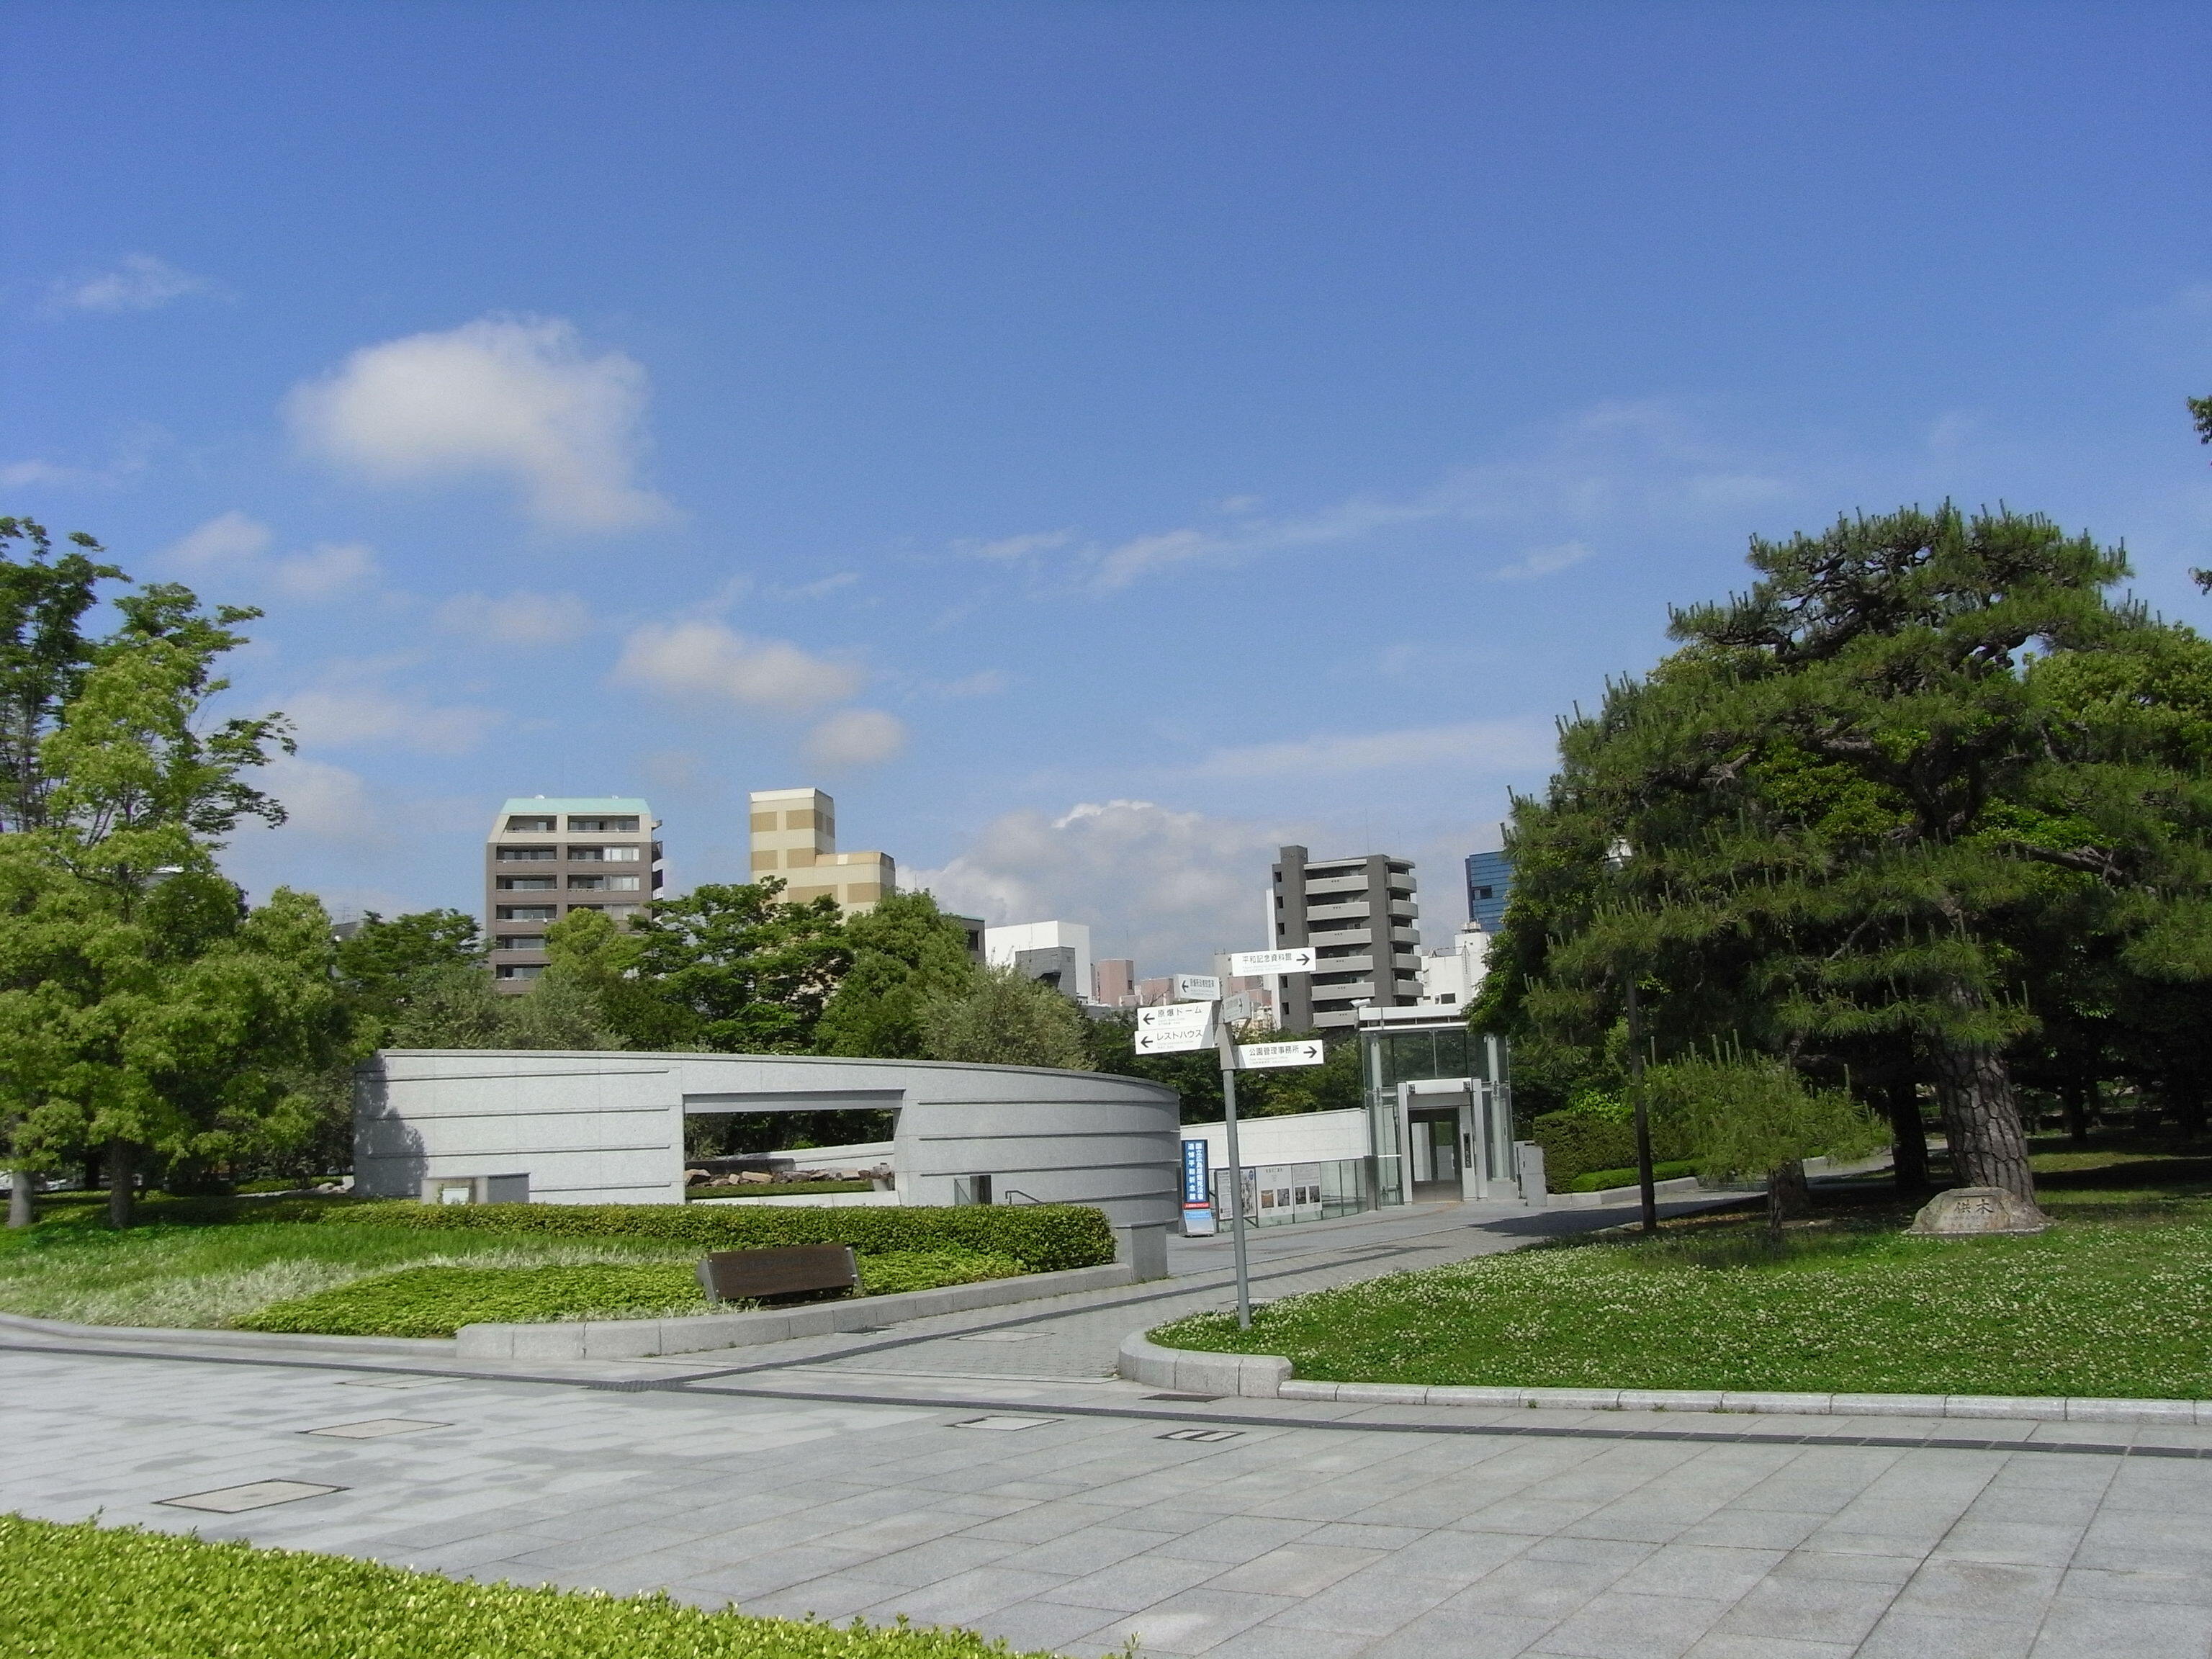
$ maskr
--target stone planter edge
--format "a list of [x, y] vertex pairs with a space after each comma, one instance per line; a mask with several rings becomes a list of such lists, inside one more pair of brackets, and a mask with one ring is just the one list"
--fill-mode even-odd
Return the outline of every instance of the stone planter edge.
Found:
[[1120, 1351], [1119, 1372], [1127, 1380], [1178, 1392], [1346, 1403], [1527, 1409], [1762, 1414], [1930, 1417], [1969, 1420], [2027, 1420], [2212, 1427], [2212, 1401], [2051, 1397], [1455, 1386], [1296, 1380], [1290, 1360], [1281, 1356], [1223, 1353], [1168, 1348], [1138, 1331], [1124, 1340]]

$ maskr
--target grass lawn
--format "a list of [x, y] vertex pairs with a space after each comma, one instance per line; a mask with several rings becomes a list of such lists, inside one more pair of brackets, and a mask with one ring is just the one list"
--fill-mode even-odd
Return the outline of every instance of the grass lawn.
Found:
[[1004, 1646], [959, 1630], [848, 1627], [699, 1609], [656, 1596], [616, 1597], [546, 1588], [465, 1583], [368, 1561], [86, 1524], [61, 1525], [0, 1515], [0, 1631], [8, 1653], [28, 1659], [1015, 1659]]
[[1381, 1278], [1267, 1304], [1242, 1334], [1226, 1315], [1203, 1315], [1161, 1328], [1153, 1339], [1174, 1346], [1287, 1355], [1299, 1377], [1437, 1384], [2212, 1398], [2212, 1158], [2124, 1143], [2084, 1151], [2039, 1140], [2034, 1160], [2043, 1202], [2060, 1224], [2035, 1238], [1936, 1241], [1899, 1237], [1910, 1216], [1879, 1178], [1849, 1183], [1775, 1249], [1765, 1241], [1763, 1218], [1735, 1214], [1668, 1223], [1657, 1238], [1581, 1241]]

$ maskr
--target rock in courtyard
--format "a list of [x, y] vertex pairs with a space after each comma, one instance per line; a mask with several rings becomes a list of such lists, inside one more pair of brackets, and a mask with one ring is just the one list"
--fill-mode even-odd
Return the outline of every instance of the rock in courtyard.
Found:
[[1911, 1235], [1945, 1237], [2037, 1234], [2050, 1226], [2050, 1218], [2031, 1203], [2006, 1190], [1990, 1186], [1950, 1188], [1939, 1194], [1918, 1212], [1907, 1232]]

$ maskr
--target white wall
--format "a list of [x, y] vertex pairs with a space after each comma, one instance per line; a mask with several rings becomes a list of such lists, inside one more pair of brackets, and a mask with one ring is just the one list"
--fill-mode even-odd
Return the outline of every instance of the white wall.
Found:
[[1087, 925], [1055, 920], [986, 928], [984, 945], [987, 963], [994, 966], [1012, 966], [1019, 951], [1066, 947], [1075, 951], [1075, 969], [1072, 983], [1061, 986], [1062, 991], [1087, 1001], [1092, 995], [1092, 957], [1091, 931]]
[[[1352, 1109], [1239, 1119], [1239, 1156], [1244, 1166], [1328, 1161], [1362, 1158], [1369, 1154], [1367, 1115], [1363, 1109]], [[1206, 1139], [1210, 1167], [1218, 1170], [1228, 1163], [1225, 1125], [1215, 1122], [1182, 1126], [1179, 1138]]]

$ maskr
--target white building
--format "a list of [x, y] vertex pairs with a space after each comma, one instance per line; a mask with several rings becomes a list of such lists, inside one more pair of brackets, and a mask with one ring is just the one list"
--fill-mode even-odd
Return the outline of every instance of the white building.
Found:
[[1463, 1007], [1474, 999], [1486, 970], [1486, 955], [1492, 936], [1470, 920], [1455, 936], [1452, 945], [1424, 952], [1419, 960], [1422, 1005]]
[[991, 966], [1016, 968], [1031, 978], [1044, 980], [1078, 1001], [1088, 1001], [1092, 994], [1092, 957], [1089, 926], [1057, 920], [986, 928], [984, 941], [985, 961]]

